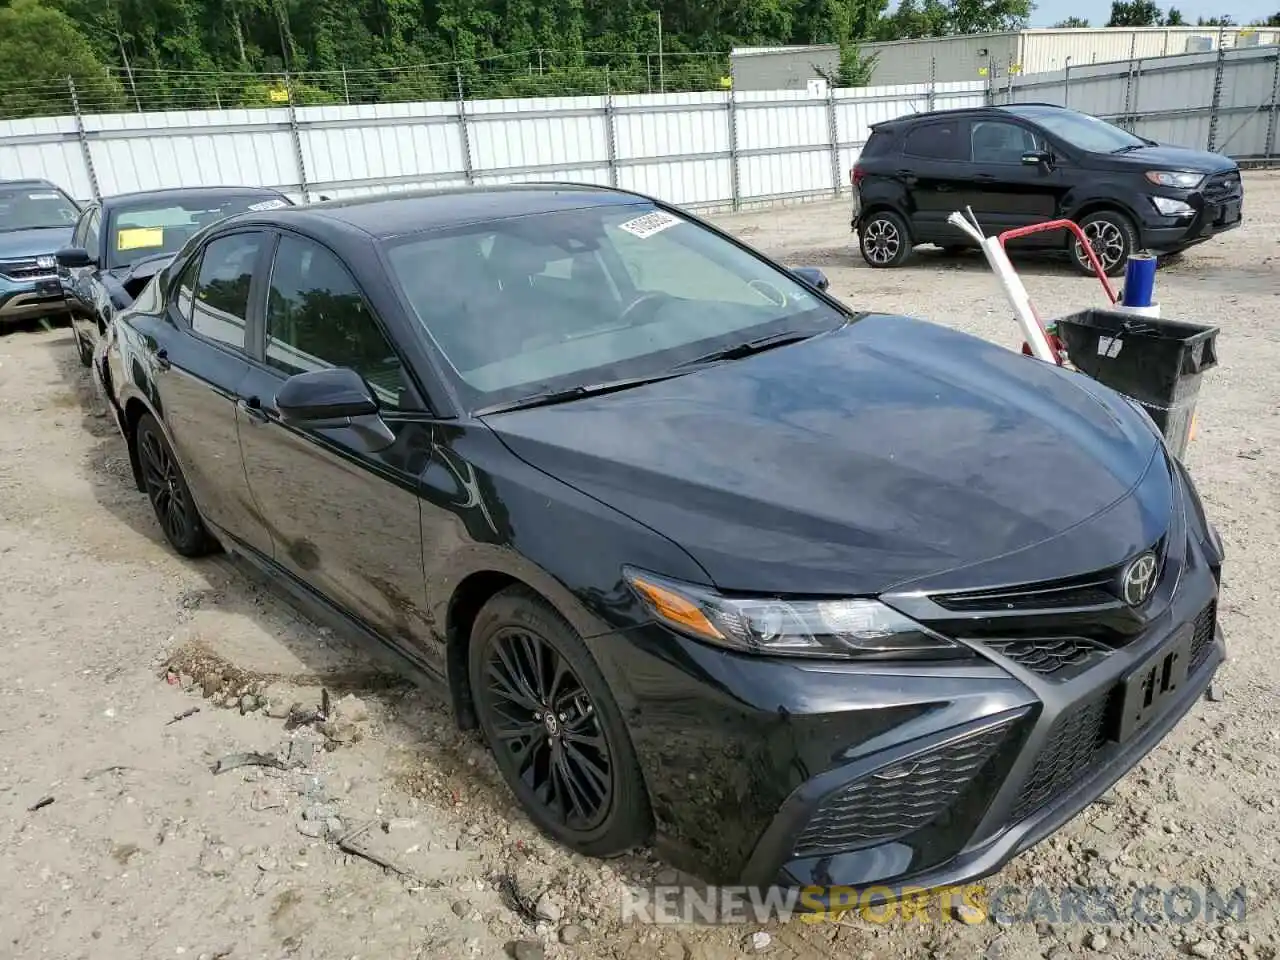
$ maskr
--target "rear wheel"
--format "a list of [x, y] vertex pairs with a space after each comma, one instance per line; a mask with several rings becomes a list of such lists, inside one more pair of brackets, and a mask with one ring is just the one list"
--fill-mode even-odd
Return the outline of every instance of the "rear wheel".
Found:
[[859, 242], [861, 254], [868, 265], [874, 268], [890, 268], [902, 266], [910, 257], [912, 250], [912, 242], [907, 224], [898, 214], [888, 210], [871, 213], [864, 218], [859, 233]]
[[[1079, 224], [1108, 276], [1117, 276], [1124, 272], [1128, 258], [1138, 247], [1139, 242], [1136, 228], [1126, 215], [1117, 211], [1106, 210], [1093, 213], [1083, 219]], [[1072, 236], [1069, 242], [1072, 262], [1078, 271], [1087, 275], [1094, 275], [1094, 270], [1081, 243]]]
[[218, 547], [201, 519], [184, 476], [171, 448], [158, 423], [150, 414], [143, 414], [135, 429], [135, 443], [145, 487], [157, 518], [169, 542], [178, 553], [187, 557], [199, 557], [212, 552]]
[[645, 786], [627, 730], [607, 684], [582, 640], [546, 602], [523, 587], [512, 587], [498, 593], [483, 607], [474, 624], [469, 652], [469, 677], [478, 720], [502, 775], [534, 823], [547, 834], [580, 853], [600, 857], [615, 856], [646, 842], [653, 826]]

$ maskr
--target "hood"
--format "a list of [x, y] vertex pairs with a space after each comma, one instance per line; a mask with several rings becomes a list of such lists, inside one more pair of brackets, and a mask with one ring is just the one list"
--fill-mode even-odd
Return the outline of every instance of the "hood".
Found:
[[[1068, 565], [1075, 574], [1121, 561], [1137, 540], [1168, 520], [1170, 481], [1157, 479], [1145, 504], [1133, 493], [1163, 448], [1150, 426], [1123, 398], [1089, 379], [943, 327], [902, 317], [871, 315], [840, 330], [797, 344], [624, 392], [486, 417], [486, 423], [519, 458], [642, 522], [684, 547], [721, 589], [786, 593], [873, 595], [903, 584], [1003, 557], [1077, 529], [1093, 528], [1083, 550], [1034, 550], [1038, 563]], [[1108, 512], [1108, 523], [1085, 523]]]
[[138, 281], [148, 280], [163, 270], [173, 260], [175, 253], [163, 253], [149, 256], [132, 262], [126, 265], [110, 269], [110, 274], [123, 284]]
[[1140, 165], [1146, 170], [1166, 170], [1195, 172], [1209, 175], [1234, 171], [1238, 169], [1237, 163], [1224, 155], [1207, 151], [1160, 145], [1143, 147], [1121, 154], [1107, 156], [1128, 166], [1135, 164]]
[[0, 259], [15, 259], [53, 254], [69, 243], [74, 229], [72, 225], [60, 226], [53, 227], [15, 230], [8, 231], [0, 230]]

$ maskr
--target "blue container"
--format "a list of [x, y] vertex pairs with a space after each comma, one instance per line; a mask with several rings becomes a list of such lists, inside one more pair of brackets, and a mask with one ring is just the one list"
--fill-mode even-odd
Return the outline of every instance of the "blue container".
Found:
[[1157, 260], [1154, 255], [1147, 253], [1132, 254], [1128, 259], [1122, 299], [1122, 305], [1130, 307], [1150, 307], [1153, 302]]

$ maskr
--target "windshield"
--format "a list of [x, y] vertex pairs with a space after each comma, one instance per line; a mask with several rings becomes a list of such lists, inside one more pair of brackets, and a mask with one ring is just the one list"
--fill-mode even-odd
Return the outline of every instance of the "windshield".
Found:
[[78, 218], [79, 212], [74, 204], [60, 191], [47, 187], [27, 186], [20, 188], [0, 187], [0, 232], [72, 226]]
[[205, 197], [186, 203], [174, 203], [171, 199], [162, 205], [129, 207], [116, 212], [112, 220], [108, 242], [108, 267], [113, 268], [126, 266], [141, 259], [163, 254], [176, 254], [190, 238], [205, 227], [221, 219], [253, 209], [259, 210], [288, 205], [287, 201], [275, 195], [255, 192], [218, 197], [215, 201]]
[[1123, 149], [1148, 145], [1146, 141], [1118, 127], [1092, 116], [1064, 109], [1047, 110], [1036, 108], [1023, 108], [1011, 107], [1007, 111], [1033, 121], [1069, 144], [1084, 151], [1096, 153], [1116, 152]]
[[450, 363], [471, 409], [531, 395], [620, 379], [655, 375], [724, 347], [783, 332], [817, 333], [843, 323], [846, 317], [791, 276], [705, 228], [646, 203], [606, 205], [514, 218], [400, 240], [387, 250], [392, 269], [410, 304]]

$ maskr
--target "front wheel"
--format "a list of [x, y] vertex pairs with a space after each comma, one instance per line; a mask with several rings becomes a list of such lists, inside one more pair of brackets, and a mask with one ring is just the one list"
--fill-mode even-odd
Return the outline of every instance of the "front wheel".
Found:
[[143, 414], [135, 429], [134, 439], [145, 487], [157, 518], [170, 544], [180, 555], [193, 558], [208, 554], [216, 550], [216, 543], [206, 529], [177, 460], [157, 421], [149, 414]]
[[72, 318], [70, 324], [72, 334], [79, 361], [82, 366], [87, 368], [91, 366], [93, 357], [93, 347], [91, 343], [87, 344], [81, 335], [77, 327], [75, 319]]
[[[1100, 211], [1085, 217], [1079, 224], [1107, 275], [1114, 278], [1124, 272], [1128, 258], [1138, 247], [1137, 231], [1131, 220], [1125, 215], [1116, 211]], [[1094, 275], [1093, 267], [1081, 243], [1073, 235], [1070, 241], [1070, 247], [1072, 263], [1078, 271], [1086, 275]]]
[[912, 243], [907, 225], [903, 219], [892, 211], [879, 211], [865, 216], [859, 233], [860, 251], [867, 264], [874, 268], [892, 268], [902, 266], [912, 254]]
[[591, 654], [573, 629], [542, 598], [519, 586], [498, 592], [481, 610], [473, 627], [469, 652], [469, 678], [478, 721], [504, 779], [537, 827], [567, 847], [589, 856], [614, 857], [647, 841], [653, 826], [644, 781], [619, 709]]

